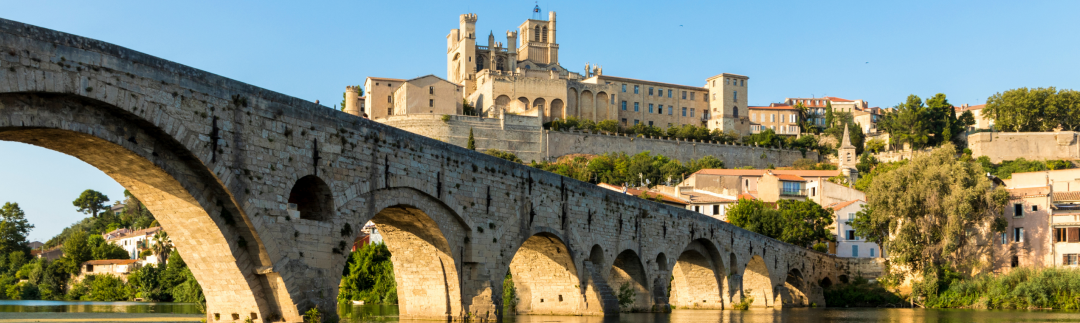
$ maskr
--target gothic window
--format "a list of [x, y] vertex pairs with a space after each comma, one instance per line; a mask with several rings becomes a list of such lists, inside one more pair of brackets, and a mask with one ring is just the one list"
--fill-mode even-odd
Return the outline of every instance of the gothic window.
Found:
[[534, 32], [534, 41], [540, 41], [540, 35], [541, 31], [540, 30], [540, 26], [536, 26]]
[[735, 108], [734, 106], [733, 113], [734, 118], [738, 118], [739, 116], [739, 110], [736, 106]]
[[548, 30], [546, 26], [542, 28], [542, 34], [541, 32], [542, 38], [542, 42], [547, 42], [548, 40]]

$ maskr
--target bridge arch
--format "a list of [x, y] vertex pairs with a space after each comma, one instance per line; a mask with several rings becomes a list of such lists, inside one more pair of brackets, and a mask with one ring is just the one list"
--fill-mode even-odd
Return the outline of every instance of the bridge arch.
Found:
[[807, 286], [802, 273], [798, 268], [792, 268], [787, 273], [784, 283], [778, 289], [780, 295], [779, 299], [783, 306], [809, 306], [809, 299], [806, 292], [810, 286]]
[[326, 221], [331, 219], [336, 216], [335, 205], [333, 201], [333, 194], [328, 185], [320, 178], [314, 175], [307, 175], [298, 179], [290, 191], [288, 199], [289, 207], [295, 206], [299, 219], [313, 220], [318, 221]]
[[392, 255], [391, 260], [394, 266], [394, 276], [398, 294], [400, 316], [404, 318], [442, 320], [461, 317], [469, 302], [464, 300], [460, 282], [461, 257], [465, 242], [471, 233], [469, 229], [471, 221], [459, 215], [436, 198], [418, 189], [407, 187], [398, 187], [378, 190], [369, 194], [372, 203], [369, 210], [376, 212], [369, 218], [377, 227]]
[[216, 314], [228, 317], [234, 314], [245, 318], [272, 319], [297, 315], [297, 306], [289, 298], [273, 294], [271, 290], [284, 287], [276, 274], [251, 275], [259, 268], [271, 265], [258, 233], [251, 228], [251, 221], [217, 178], [199, 158], [200, 154], [189, 150], [167, 129], [115, 105], [77, 95], [26, 93], [0, 93], [0, 140], [25, 143], [73, 156], [100, 170], [133, 194], [153, 213], [189, 266], [202, 288], [207, 302], [207, 318]]
[[679, 256], [672, 270], [672, 275], [670, 304], [680, 308], [723, 309], [722, 290], [725, 274], [723, 259], [717, 249], [712, 242], [705, 239], [697, 239], [686, 246]]
[[[617, 295], [624, 293], [628, 294], [632, 293], [633, 303], [629, 304], [630, 309], [643, 310], [649, 310], [652, 305], [652, 300], [650, 296], [646, 270], [643, 264], [642, 260], [634, 250], [627, 249], [617, 255], [611, 267], [608, 282]], [[625, 293], [624, 289], [630, 291]]]
[[768, 267], [763, 258], [759, 255], [753, 255], [748, 262], [742, 276], [742, 294], [744, 298], [753, 298], [752, 307], [770, 307], [774, 305], [774, 285], [772, 282]]
[[561, 237], [554, 233], [541, 231], [530, 236], [516, 249], [508, 269], [512, 276], [518, 299], [515, 309], [518, 314], [581, 315], [586, 309], [582, 295], [581, 280], [570, 249]]

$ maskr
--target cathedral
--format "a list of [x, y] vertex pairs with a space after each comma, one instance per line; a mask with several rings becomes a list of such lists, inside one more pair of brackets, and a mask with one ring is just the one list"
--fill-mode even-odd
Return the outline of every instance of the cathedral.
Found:
[[[365, 93], [346, 96], [363, 102], [347, 102], [355, 111], [357, 106], [366, 107], [365, 111], [357, 111], [377, 120], [388, 117], [432, 114], [453, 115], [468, 114], [491, 118], [510, 115], [539, 117], [542, 123], [571, 117], [596, 121], [615, 120], [625, 129], [640, 124], [664, 128], [689, 124], [744, 135], [750, 132], [747, 105], [748, 76], [724, 73], [708, 78], [703, 86], [689, 86], [605, 75], [601, 66], [586, 64], [583, 73], [571, 71], [560, 64], [556, 12], [549, 12], [545, 21], [538, 16], [505, 33], [505, 43], [497, 41], [493, 32], [489, 32], [485, 45], [477, 44], [476, 24], [478, 20], [476, 13], [459, 15], [459, 28], [451, 30], [447, 36], [447, 78], [430, 75], [410, 80], [370, 77], [365, 82]], [[466, 112], [465, 102], [476, 109]]]

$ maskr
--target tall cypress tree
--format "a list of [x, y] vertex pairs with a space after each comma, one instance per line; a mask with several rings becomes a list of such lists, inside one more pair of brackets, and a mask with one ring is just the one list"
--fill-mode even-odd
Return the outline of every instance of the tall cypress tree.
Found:
[[470, 128], [467, 144], [467, 149], [476, 151], [474, 136], [473, 133], [473, 128]]

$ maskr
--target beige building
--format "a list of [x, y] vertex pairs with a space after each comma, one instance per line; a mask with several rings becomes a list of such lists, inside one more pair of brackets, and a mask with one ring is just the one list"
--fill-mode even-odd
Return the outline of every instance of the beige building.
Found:
[[800, 104], [808, 108], [810, 123], [820, 127], [825, 127], [825, 121], [826, 107], [831, 106], [834, 112], [844, 112], [851, 113], [856, 123], [859, 123], [864, 133], [871, 134], [876, 133], [876, 124], [883, 115], [882, 109], [875, 107], [869, 107], [868, 102], [864, 100], [851, 100], [835, 97], [826, 96], [819, 98], [786, 98], [783, 104], [793, 106]]
[[801, 131], [799, 124], [799, 110], [793, 106], [778, 104], [771, 104], [770, 106], [748, 107], [750, 120], [750, 133], [759, 133], [765, 129], [772, 129], [776, 134], [783, 135], [799, 135]]
[[991, 242], [994, 246], [992, 258], [993, 270], [1001, 272], [1017, 266], [1039, 267], [1062, 266], [1077, 266], [1080, 253], [1080, 169], [1012, 173], [1012, 179], [1005, 180], [1010, 194], [1010, 202], [1007, 206], [1004, 215], [1008, 223], [1007, 230]]
[[[441, 91], [438, 84], [431, 94], [431, 83], [440, 83], [431, 76], [410, 80], [369, 77], [365, 85], [370, 118], [377, 120], [388, 116], [422, 114], [461, 114], [461, 99], [478, 109], [478, 114], [485, 117], [498, 117], [504, 114], [539, 117], [542, 123], [572, 117], [596, 121], [617, 120], [624, 128], [642, 124], [664, 128], [689, 124], [743, 134], [749, 134], [750, 124], [747, 114], [748, 77], [724, 73], [705, 79], [705, 86], [689, 86], [605, 75], [602, 66], [586, 64], [583, 73], [572, 72], [560, 64], [555, 12], [549, 12], [547, 20], [529, 19], [515, 29], [505, 33], [505, 43], [496, 41], [493, 33], [489, 33], [486, 45], [477, 44], [476, 14], [466, 14], [459, 16], [459, 28], [451, 30], [447, 37], [447, 83], [458, 86], [458, 91]], [[347, 98], [346, 111], [360, 111], [358, 99]], [[449, 103], [452, 94], [457, 94], [455, 107]]]
[[768, 189], [776, 191], [766, 194], [777, 197], [766, 199], [762, 197], [762, 178], [768, 173], [777, 178], [777, 182], [784, 181], [777, 176], [786, 175], [793, 175], [792, 182], [799, 182], [795, 177], [802, 179], [804, 184], [797, 190], [790, 183], [788, 187], [789, 193], [803, 194], [804, 198], [817, 193], [817, 189], [804, 183], [825, 181], [829, 178], [841, 174], [840, 170], [793, 170], [741, 169], [703, 169], [688, 176], [679, 186], [691, 187], [696, 190], [710, 192], [726, 196], [733, 196], [740, 197], [747, 193], [749, 197], [775, 202], [781, 194], [788, 195], [781, 192], [784, 184], [780, 183], [772, 183], [773, 179], [769, 179]]
[[992, 129], [994, 125], [993, 120], [988, 118], [982, 113], [985, 106], [985, 104], [977, 105], [972, 105], [964, 104], [954, 108], [958, 118], [962, 113], [970, 111], [973, 115], [975, 121], [974, 125], [970, 126], [969, 130], [984, 129]]
[[138, 270], [142, 265], [138, 259], [112, 259], [110, 260], [92, 260], [85, 262], [80, 265], [80, 273], [75, 278], [76, 282], [80, 281], [91, 275], [111, 275], [126, 281], [129, 274]]
[[831, 228], [836, 237], [836, 243], [830, 245], [830, 252], [840, 257], [861, 258], [871, 258], [882, 257], [880, 247], [875, 243], [867, 241], [862, 237], [857, 236], [851, 222], [855, 219], [857, 212], [861, 211], [866, 204], [865, 200], [851, 200], [843, 202], [832, 204], [826, 207], [834, 214], [834, 223]]

